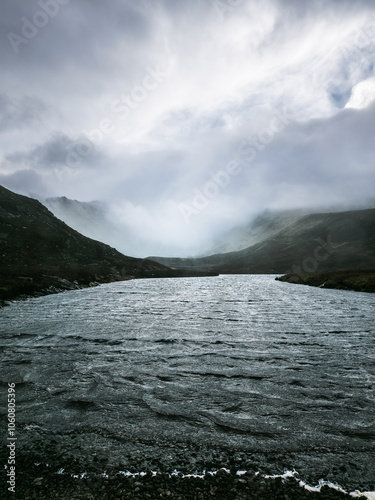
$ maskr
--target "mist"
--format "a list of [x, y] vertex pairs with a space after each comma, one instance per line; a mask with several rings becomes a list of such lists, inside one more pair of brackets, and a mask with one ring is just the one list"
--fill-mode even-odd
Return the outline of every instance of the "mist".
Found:
[[39, 198], [63, 197], [85, 203], [96, 201], [96, 211], [89, 211], [96, 227], [91, 227], [78, 205], [66, 215], [71, 225], [133, 256], [164, 255], [186, 256], [200, 254], [231, 228], [247, 223], [265, 210], [305, 209], [323, 211], [374, 205], [373, 193], [375, 182], [373, 130], [375, 123], [375, 8], [374, 3], [327, 0], [324, 4], [305, 1], [269, 0], [170, 2], [165, 0], [113, 1], [110, 8], [98, 1], [28, 2], [5, 0], [2, 5], [1, 34], [2, 86], [0, 92], [0, 184], [19, 193]]

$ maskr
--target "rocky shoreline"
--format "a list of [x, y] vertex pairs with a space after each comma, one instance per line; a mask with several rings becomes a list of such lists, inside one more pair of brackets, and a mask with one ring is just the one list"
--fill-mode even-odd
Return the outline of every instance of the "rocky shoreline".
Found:
[[323, 288], [346, 290], [375, 293], [375, 271], [371, 270], [352, 270], [348, 271], [343, 271], [325, 272], [300, 274], [292, 273], [276, 278], [276, 280], [296, 284], [301, 284]]
[[[219, 448], [211, 449], [194, 444], [195, 455], [189, 447], [185, 451], [186, 460], [181, 459], [181, 467], [176, 471], [166, 463], [170, 460], [163, 450], [158, 460], [156, 455], [148, 460], [144, 453], [130, 462], [124, 456], [124, 463], [109, 464], [106, 454], [79, 455], [58, 445], [59, 438], [55, 435], [56, 439], [30, 442], [28, 446], [18, 446], [16, 454], [16, 494], [6, 491], [6, 470], [3, 465], [8, 462], [4, 446], [0, 452], [1, 485], [0, 498], [7, 498], [27, 500], [41, 499], [90, 500], [141, 500], [150, 499], [201, 500], [207, 499], [230, 500], [296, 500], [349, 499], [353, 497], [343, 491], [323, 484], [317, 492], [315, 488], [320, 478], [319, 465], [315, 466], [311, 455], [305, 457], [309, 465], [310, 477], [300, 476], [296, 471], [285, 474], [286, 469], [281, 464], [291, 460], [281, 454], [247, 454], [248, 459], [239, 461], [227, 450]], [[349, 491], [353, 491], [353, 481], [344, 481], [342, 487]], [[326, 479], [336, 484], [336, 473], [332, 478], [328, 472]], [[339, 484], [346, 474], [341, 472], [337, 477]], [[365, 481], [360, 484], [367, 484], [367, 491], [372, 486]], [[314, 455], [319, 460], [319, 453], [317, 449]], [[80, 448], [78, 439], [75, 440], [77, 448]], [[302, 481], [306, 481], [313, 488], [309, 487]], [[368, 498], [358, 494], [357, 498]], [[353, 458], [347, 457], [350, 462]]]
[[[118, 476], [108, 479], [98, 477], [83, 479], [48, 477], [41, 477], [36, 479], [25, 488], [17, 488], [16, 498], [48, 500], [55, 499], [74, 500], [111, 499], [138, 500], [151, 499], [199, 500], [203, 499], [236, 500], [258, 499], [265, 500], [302, 500], [306, 499], [317, 500], [336, 500], [353, 498], [327, 486], [323, 486], [320, 492], [311, 492], [301, 487], [295, 479], [265, 479], [248, 472], [241, 477], [237, 477], [221, 469], [215, 476], [206, 475], [204, 479], [196, 478], [169, 477], [159, 472], [155, 477], [150, 473], [141, 478], [128, 478]], [[366, 496], [356, 497], [366, 500]]]
[[97, 286], [108, 283], [136, 279], [161, 278], [172, 278], [217, 276], [216, 273], [194, 271], [194, 270], [171, 270], [156, 271], [148, 276], [123, 276], [119, 277], [109, 275], [89, 277], [77, 280], [72, 278], [68, 279], [56, 276], [38, 276], [34, 278], [29, 276], [25, 277], [19, 276], [2, 276], [0, 282], [0, 308], [9, 305], [10, 301], [21, 300], [25, 300], [31, 298], [35, 298], [67, 291], [76, 290]]
[[[157, 499], [194, 500], [213, 499], [224, 500], [248, 500], [252, 499], [271, 500], [336, 500], [353, 498], [348, 494], [324, 484], [319, 491], [312, 491], [300, 484], [298, 477], [265, 477], [252, 471], [241, 471], [240, 475], [233, 470], [221, 469], [214, 474], [206, 472], [203, 477], [193, 476], [185, 476], [181, 473], [170, 474], [162, 471], [149, 471], [141, 475], [109, 474], [88, 474], [83, 477], [58, 471], [53, 472], [50, 462], [47, 466], [34, 461], [27, 456], [18, 459], [18, 472], [16, 480], [16, 494], [8, 492], [0, 498], [15, 498], [25, 500], [37, 499], [42, 500], [60, 499], [69, 500], [79, 499], [84, 500], [102, 499], [131, 500]], [[367, 497], [359, 495], [355, 498], [366, 500]], [[2, 488], [7, 483], [5, 479]]]

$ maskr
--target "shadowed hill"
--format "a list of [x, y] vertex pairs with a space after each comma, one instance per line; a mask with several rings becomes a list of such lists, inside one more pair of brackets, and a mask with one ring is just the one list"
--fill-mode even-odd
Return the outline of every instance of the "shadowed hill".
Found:
[[81, 235], [58, 219], [44, 206], [36, 200], [16, 194], [0, 186], [0, 300], [12, 299], [22, 295], [40, 295], [102, 283], [135, 278], [188, 276], [197, 274], [186, 271], [174, 271], [163, 265], [144, 259], [139, 259], [125, 256], [109, 246]]
[[207, 257], [195, 259], [185, 259], [150, 257], [154, 261], [174, 268], [187, 267], [230, 274], [263, 273], [269, 273], [282, 274], [290, 272], [294, 273], [356, 269], [375, 269], [375, 209], [313, 214], [302, 217], [294, 223], [263, 241], [240, 251], [213, 255]]
[[296, 274], [291, 273], [281, 277], [276, 278], [276, 280], [294, 284], [303, 284], [323, 288], [331, 288], [345, 290], [350, 290], [364, 292], [375, 293], [375, 271], [368, 270], [364, 271], [358, 270], [350, 270], [346, 271], [324, 272], [318, 273]]
[[287, 227], [293, 224], [299, 219], [304, 216], [314, 212], [311, 210], [293, 210], [273, 211], [267, 210], [257, 216], [247, 224], [235, 227], [221, 236], [208, 250], [198, 256], [202, 257], [230, 252], [240, 251], [259, 243], [275, 235]]
[[119, 224], [114, 217], [109, 211], [109, 207], [103, 202], [94, 201], [88, 202], [82, 202], [64, 197], [59, 197], [55, 198], [47, 198], [42, 202], [56, 217], [81, 234], [95, 240], [103, 242], [117, 249], [120, 253], [133, 256], [139, 255], [142, 247], [142, 242], [134, 230], [125, 224]]

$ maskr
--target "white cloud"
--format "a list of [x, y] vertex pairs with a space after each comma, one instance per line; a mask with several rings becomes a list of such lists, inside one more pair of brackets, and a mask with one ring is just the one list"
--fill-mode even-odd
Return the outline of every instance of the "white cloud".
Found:
[[362, 109], [368, 107], [375, 99], [375, 77], [371, 77], [357, 84], [353, 87], [351, 96], [348, 102], [345, 107], [348, 108], [358, 109]]
[[[0, 134], [4, 147], [1, 169], [8, 176], [32, 168], [38, 176], [25, 176], [25, 191], [34, 192], [41, 186], [52, 195], [61, 195], [85, 201], [92, 199], [104, 200], [112, 204], [114, 214], [136, 223], [140, 237], [158, 247], [167, 244], [176, 251], [199, 246], [199, 241], [263, 208], [307, 203], [316, 204], [331, 197], [333, 203], [346, 197], [359, 200], [373, 181], [371, 170], [363, 167], [374, 155], [374, 147], [365, 127], [373, 127], [370, 103], [374, 97], [375, 36], [374, 5], [364, 0], [357, 2], [329, 0], [325, 3], [287, 0], [244, 0], [220, 16], [211, 1], [202, 0], [194, 2], [155, 0], [139, 2], [113, 0], [110, 7], [104, 7], [100, 1], [71, 2], [16, 55], [4, 44], [0, 49], [4, 95], [18, 106], [15, 114], [9, 115], [9, 106], [3, 109]], [[195, 217], [186, 225], [174, 207], [191, 201], [195, 189], [201, 189], [212, 175], [238, 156], [238, 144], [260, 135], [277, 111], [282, 111], [286, 105], [289, 111], [289, 124], [258, 152], [256, 159]], [[33, 6], [19, 0], [5, 0], [0, 25], [0, 35], [19, 30], [21, 17], [33, 15]], [[92, 153], [69, 165], [66, 148], [82, 148], [84, 134], [102, 128], [98, 141], [93, 138]], [[40, 112], [35, 111], [30, 122], [30, 103], [38, 103]], [[346, 189], [354, 179], [358, 191]], [[167, 74], [159, 69], [167, 64], [171, 68]], [[160, 75], [150, 79], [150, 71]]]

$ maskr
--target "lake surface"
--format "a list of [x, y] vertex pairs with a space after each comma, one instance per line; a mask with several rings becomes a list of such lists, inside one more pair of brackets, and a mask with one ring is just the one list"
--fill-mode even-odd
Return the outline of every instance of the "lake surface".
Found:
[[314, 288], [277, 282], [274, 276], [241, 275], [200, 278], [132, 280], [15, 303], [0, 310], [0, 378], [4, 394], [8, 382], [16, 382], [18, 446], [28, 448], [32, 443], [53, 440], [60, 454], [70, 453], [88, 460], [96, 460], [119, 470], [157, 468], [193, 471], [222, 464], [277, 473], [285, 468], [297, 470], [303, 479], [313, 481], [321, 477], [349, 488], [375, 488], [375, 296], [370, 294]]

